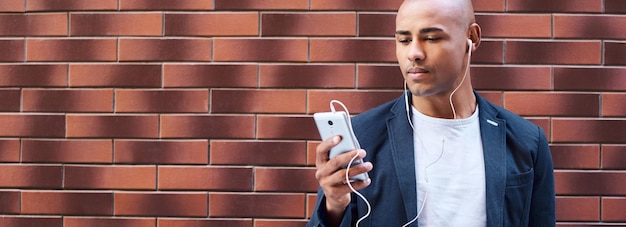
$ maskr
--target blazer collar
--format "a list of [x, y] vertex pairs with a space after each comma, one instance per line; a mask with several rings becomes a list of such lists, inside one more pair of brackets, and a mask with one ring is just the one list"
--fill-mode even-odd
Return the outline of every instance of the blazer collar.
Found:
[[397, 179], [401, 193], [404, 202], [406, 215], [408, 218], [407, 222], [413, 219], [417, 214], [417, 196], [414, 154], [413, 131], [407, 121], [406, 98], [411, 94], [406, 92], [403, 97], [397, 100], [391, 109], [392, 114], [387, 120], [387, 127], [392, 150], [392, 155]]

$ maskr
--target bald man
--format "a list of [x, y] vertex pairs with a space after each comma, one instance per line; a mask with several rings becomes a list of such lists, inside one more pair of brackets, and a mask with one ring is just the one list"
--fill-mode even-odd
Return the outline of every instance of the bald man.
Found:
[[[470, 82], [469, 65], [472, 53], [481, 43], [481, 28], [474, 20], [474, 13], [470, 0], [406, 0], [399, 9], [396, 19], [396, 54], [407, 91], [401, 97], [354, 117], [352, 122], [356, 136], [362, 148], [329, 159], [328, 151], [342, 139], [337, 136], [325, 140], [317, 147], [316, 176], [320, 185], [316, 207], [307, 226], [487, 226], [491, 227], [510, 226], [555, 226], [555, 200], [553, 167], [547, 140], [541, 128], [506, 110], [490, 103], [475, 93]], [[351, 182], [351, 186], [362, 194], [365, 199], [356, 196], [346, 182], [344, 168], [354, 156], [365, 162], [351, 167], [348, 175], [353, 176], [367, 172], [371, 178], [364, 181]]]

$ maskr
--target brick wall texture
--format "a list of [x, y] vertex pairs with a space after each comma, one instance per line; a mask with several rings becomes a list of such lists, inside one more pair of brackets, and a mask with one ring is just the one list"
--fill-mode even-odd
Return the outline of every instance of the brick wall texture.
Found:
[[[318, 184], [314, 177], [314, 151], [319, 139], [311, 114], [328, 110], [329, 99], [340, 99], [356, 114], [400, 96], [403, 82], [394, 56], [395, 11], [402, 0], [7, 0], [1, 0], [0, 11], [0, 226], [53, 226], [64, 227], [93, 226], [149, 227], [214, 226], [304, 226], [313, 208]], [[472, 58], [472, 81], [479, 92], [493, 102], [525, 117], [543, 127], [550, 142], [555, 165], [558, 226], [626, 226], [626, 0], [474, 0], [477, 18], [483, 29], [483, 43]]]

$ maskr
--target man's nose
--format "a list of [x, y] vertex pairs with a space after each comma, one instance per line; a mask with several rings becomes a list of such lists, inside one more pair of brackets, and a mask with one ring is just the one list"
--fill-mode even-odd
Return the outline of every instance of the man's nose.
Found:
[[420, 61], [424, 60], [425, 56], [425, 54], [421, 45], [417, 42], [412, 42], [409, 46], [408, 57], [410, 61]]

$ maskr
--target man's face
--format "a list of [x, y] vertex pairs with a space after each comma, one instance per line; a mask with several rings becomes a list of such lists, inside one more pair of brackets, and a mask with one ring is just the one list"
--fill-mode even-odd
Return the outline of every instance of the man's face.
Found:
[[465, 56], [468, 49], [468, 39], [466, 23], [458, 8], [446, 1], [433, 0], [435, 1], [421, 1], [405, 2], [399, 11], [396, 20], [396, 54], [400, 68], [409, 88], [413, 95], [422, 96], [443, 95], [447, 97], [450, 93], [460, 82], [464, 72]]

